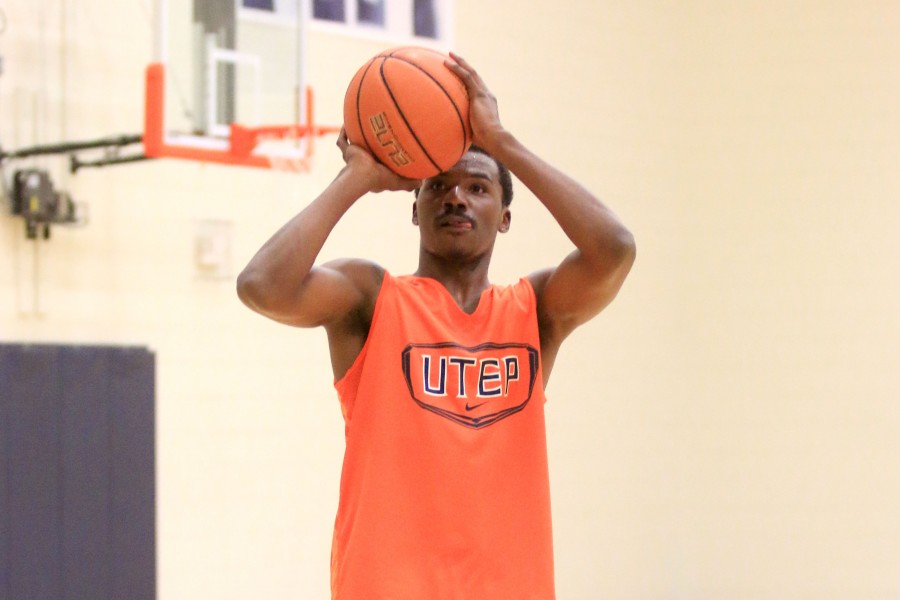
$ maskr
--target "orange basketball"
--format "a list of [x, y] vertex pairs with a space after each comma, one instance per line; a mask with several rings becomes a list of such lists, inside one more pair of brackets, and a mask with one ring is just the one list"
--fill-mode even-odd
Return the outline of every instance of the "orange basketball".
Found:
[[443, 62], [449, 57], [437, 51], [418, 47], [402, 47], [384, 51], [366, 62], [352, 78], [344, 99], [344, 126], [350, 142], [365, 147], [383, 164], [399, 175], [414, 179], [430, 177], [451, 168], [468, 149], [471, 143], [468, 96], [464, 84]]

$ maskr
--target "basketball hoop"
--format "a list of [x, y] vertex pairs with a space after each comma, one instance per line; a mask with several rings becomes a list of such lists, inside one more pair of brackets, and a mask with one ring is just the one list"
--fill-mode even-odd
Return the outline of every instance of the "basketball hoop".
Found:
[[269, 157], [270, 167], [273, 170], [288, 173], [305, 173], [311, 171], [311, 161], [305, 158], [290, 158], [273, 155]]
[[272, 170], [290, 173], [305, 173], [311, 170], [314, 143], [309, 132], [298, 133], [288, 129], [284, 137], [269, 133], [258, 135], [258, 146], [265, 149], [265, 155], [268, 159]]
[[167, 134], [164, 130], [165, 73], [163, 63], [152, 63], [146, 70], [144, 142], [145, 156], [153, 158], [174, 158], [239, 166], [247, 166], [296, 173], [306, 173], [311, 169], [315, 148], [315, 138], [325, 135], [339, 133], [340, 127], [315, 125], [313, 117], [313, 93], [310, 87], [306, 91], [306, 123], [301, 125], [277, 125], [258, 127], [246, 127], [234, 123], [230, 125], [227, 140], [198, 136]]

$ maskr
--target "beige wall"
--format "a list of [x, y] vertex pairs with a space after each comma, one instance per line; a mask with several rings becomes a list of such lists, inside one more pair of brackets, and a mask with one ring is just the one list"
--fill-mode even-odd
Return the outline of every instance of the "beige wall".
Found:
[[[896, 367], [900, 349], [900, 111], [900, 6], [895, 2], [586, 2], [530, 3], [457, 0], [455, 46], [478, 67], [499, 98], [502, 118], [523, 140], [600, 194], [632, 228], [638, 241], [638, 261], [618, 300], [566, 343], [549, 386], [549, 426], [559, 598], [669, 599], [894, 598], [900, 596], [900, 376]], [[341, 161], [325, 140], [312, 174], [298, 176], [164, 160], [66, 175], [63, 160], [39, 160], [57, 173], [57, 183], [90, 205], [90, 225], [78, 229], [55, 228], [52, 240], [37, 246], [24, 240], [21, 221], [0, 216], [0, 340], [144, 343], [157, 353], [159, 598], [166, 600], [205, 598], [323, 598], [327, 595], [330, 534], [336, 504], [343, 431], [321, 333], [273, 325], [241, 307], [230, 280], [199, 280], [194, 273], [192, 244], [197, 219], [232, 222], [234, 275], [263, 241], [331, 179]], [[60, 0], [6, 3], [7, 29], [0, 37], [0, 144], [5, 147], [140, 131], [143, 67], [150, 56], [149, 2], [68, 1], [65, 48], [60, 44]], [[369, 256], [398, 273], [415, 268], [416, 230], [408, 224], [410, 197], [382, 195], [361, 201], [338, 227], [322, 256]], [[512, 231], [499, 242], [492, 276], [501, 283], [558, 261], [570, 247], [538, 203], [519, 186]], [[354, 69], [377, 46], [317, 33], [309, 66], [323, 123], [339, 122], [341, 96]]]

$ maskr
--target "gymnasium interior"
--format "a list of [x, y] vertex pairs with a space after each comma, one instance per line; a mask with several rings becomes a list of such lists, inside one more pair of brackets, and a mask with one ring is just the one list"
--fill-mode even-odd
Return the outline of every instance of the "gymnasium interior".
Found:
[[[237, 298], [234, 279], [260, 246], [327, 186], [344, 164], [335, 143], [348, 82], [362, 63], [387, 48], [411, 45], [458, 52], [475, 67], [497, 97], [503, 124], [533, 150], [596, 193], [635, 235], [638, 260], [615, 302], [564, 342], [546, 393], [557, 595], [560, 600], [883, 600], [900, 598], [900, 37], [900, 3], [891, 0], [685, 1], [621, 0], [538, 2], [459, 0], [67, 0], [0, 0], [0, 548], [0, 599], [320, 599], [329, 597], [330, 554], [345, 435], [323, 331], [282, 326], [248, 310]], [[331, 234], [319, 258], [365, 257], [398, 274], [415, 271], [419, 236], [411, 221], [412, 194], [385, 192], [357, 201]], [[496, 242], [490, 279], [503, 284], [562, 261], [572, 245], [543, 206], [517, 181], [511, 230]], [[273, 159], [254, 165], [214, 160], [197, 149], [211, 147], [224, 158], [231, 124], [306, 127], [299, 139], [264, 139]], [[153, 154], [152, 132], [189, 149], [184, 156]], [[148, 93], [152, 64], [166, 68], [158, 106]]]

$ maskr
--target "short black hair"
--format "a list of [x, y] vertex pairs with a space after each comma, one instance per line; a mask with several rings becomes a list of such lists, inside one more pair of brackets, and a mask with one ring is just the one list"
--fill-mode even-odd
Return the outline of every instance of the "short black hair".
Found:
[[[472, 144], [467, 151], [482, 154], [492, 159], [497, 166], [502, 193], [502, 205], [507, 207], [511, 204], [513, 197], [513, 189], [512, 178], [509, 169], [502, 163], [481, 147]], [[413, 192], [417, 198], [420, 188], [416, 188]]]

